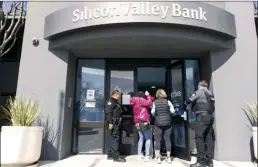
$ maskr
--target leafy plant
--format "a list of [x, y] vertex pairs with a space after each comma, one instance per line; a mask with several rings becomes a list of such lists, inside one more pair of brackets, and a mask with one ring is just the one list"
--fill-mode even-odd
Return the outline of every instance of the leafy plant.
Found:
[[4, 111], [7, 114], [8, 118], [14, 127], [15, 126], [32, 126], [32, 125], [37, 118], [37, 117], [40, 112], [40, 108], [38, 103], [30, 98], [27, 99], [22, 97], [17, 97], [17, 96], [14, 98], [10, 97], [8, 100], [7, 105], [7, 107], [2, 107]]
[[244, 111], [252, 126], [256, 126], [258, 125], [257, 122], [258, 117], [257, 104], [257, 100], [256, 102], [252, 102], [248, 104], [248, 110], [243, 109], [245, 110]]

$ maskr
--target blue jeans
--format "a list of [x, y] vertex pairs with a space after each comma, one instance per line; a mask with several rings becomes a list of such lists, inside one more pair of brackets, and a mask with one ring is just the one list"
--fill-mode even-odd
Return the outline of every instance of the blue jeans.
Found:
[[138, 147], [138, 155], [142, 155], [142, 149], [144, 141], [145, 139], [145, 156], [150, 156], [150, 147], [151, 141], [150, 143], [151, 134], [150, 130], [143, 131], [139, 130], [138, 132], [139, 136]]

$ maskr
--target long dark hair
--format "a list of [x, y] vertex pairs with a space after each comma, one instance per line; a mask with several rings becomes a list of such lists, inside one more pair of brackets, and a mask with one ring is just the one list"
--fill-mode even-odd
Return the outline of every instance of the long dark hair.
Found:
[[140, 97], [145, 98], [145, 93], [143, 91], [139, 91], [136, 93], [136, 97]]
[[135, 95], [135, 93], [131, 91], [132, 92], [128, 92], [128, 94], [132, 97], [136, 96]]

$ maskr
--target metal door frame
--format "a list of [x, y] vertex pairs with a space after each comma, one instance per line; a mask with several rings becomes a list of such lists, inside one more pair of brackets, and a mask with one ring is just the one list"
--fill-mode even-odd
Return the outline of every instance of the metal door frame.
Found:
[[[110, 70], [113, 69], [120, 70], [129, 69], [127, 70], [133, 69], [135, 70], [134, 81], [135, 81], [134, 88], [136, 92], [138, 85], [137, 79], [138, 75], [137, 67], [152, 67], [143, 63], [146, 59], [144, 61], [142, 60], [140, 64], [137, 64], [137, 63], [139, 59], [134, 59], [137, 61], [132, 61], [134, 60], [132, 57], [131, 61], [136, 62], [136, 64], [130, 64], [128, 67], [126, 63], [118, 64], [114, 63], [110, 63], [110, 60], [115, 60], [109, 59], [105, 59], [105, 79], [104, 81], [105, 91], [104, 93], [105, 101], [109, 98], [110, 92], [110, 88], [107, 87], [107, 83], [110, 83], [110, 76], [107, 74], [110, 74]], [[76, 111], [75, 110], [75, 105], [74, 104], [73, 124], [72, 130], [71, 151], [72, 154], [78, 154], [78, 119], [79, 119]], [[170, 61], [173, 60], [179, 60], [179, 61], [172, 64], [172, 65], [179, 64], [183, 62], [183, 69], [184, 73], [183, 78], [183, 82], [186, 82], [185, 81], [186, 74], [185, 73], [185, 60], [198, 60], [198, 64], [199, 78], [201, 73], [200, 74], [201, 65], [199, 59], [191, 58], [187, 59], [187, 58], [179, 58], [175, 59], [169, 59]], [[77, 58], [76, 61], [76, 68], [75, 83], [74, 94], [76, 98], [77, 73], [78, 75], [78, 61], [86, 59], [87, 58]], [[103, 152], [101, 153], [105, 154], [107, 150], [106, 149], [106, 137], [105, 133], [106, 125], [105, 118], [104, 120], [104, 131], [103, 148]], [[190, 157], [190, 143], [189, 134], [187, 131], [187, 136], [188, 140], [186, 144]], [[184, 83], [183, 88], [184, 86], [184, 98], [186, 98], [186, 87], [185, 83]], [[123, 59], [116, 59], [117, 62], [121, 61], [124, 62]], [[159, 58], [155, 60], [151, 60], [154, 61], [160, 60], [165, 58]], [[163, 64], [161, 60], [163, 67], [167, 67], [167, 64]], [[165, 71], [170, 71], [170, 75], [171, 74], [171, 70], [167, 70]], [[187, 113], [187, 120], [189, 120], [188, 115]], [[151, 58], [147, 59], [149, 62]], [[190, 128], [188, 122], [188, 129]], [[169, 74], [166, 74], [166, 78], [167, 76]], [[74, 98], [74, 102], [75, 104], [75, 100]], [[75, 149], [75, 151], [72, 150]], [[98, 59], [100, 58], [95, 58]]]
[[[134, 90], [132, 91], [136, 92], [137, 90], [137, 69], [136, 65], [135, 67], [122, 66], [113, 64], [109, 64], [109, 63], [110, 62], [106, 61], [105, 79], [105, 101], [110, 98], [110, 91], [111, 93], [110, 86], [111, 81], [110, 79], [111, 75], [111, 71], [113, 70], [122, 71], [133, 71], [134, 75]], [[103, 149], [103, 153], [106, 154], [107, 154], [107, 123], [105, 118], [104, 120], [104, 132]]]
[[[80, 152], [78, 151], [78, 147], [79, 129], [80, 125], [79, 116], [80, 116], [77, 111], [76, 98], [77, 91], [77, 87], [78, 81], [81, 82], [81, 77], [79, 80], [78, 77], [80, 69], [78, 68], [79, 66], [79, 61], [82, 60], [91, 60], [93, 59], [81, 58], [77, 58], [76, 61], [75, 79], [74, 93], [74, 97], [73, 104], [74, 102], [73, 110], [73, 114], [72, 131], [71, 148], [71, 153], [72, 155], [81, 154], [93, 155], [98, 154], [100, 153], [88, 153]], [[105, 64], [105, 68], [106, 66], [106, 61], [105, 59], [97, 58], [93, 60], [104, 60]], [[103, 118], [103, 124], [102, 128], [104, 129], [105, 123], [105, 118]], [[104, 152], [104, 145], [102, 144], [103, 145], [102, 150], [102, 155]], [[105, 80], [106, 76], [104, 76], [104, 86], [105, 88]], [[105, 97], [105, 91], [104, 93], [104, 99]], [[81, 85], [78, 86], [81, 88]], [[107, 73], [105, 71], [105, 73], [104, 75]]]
[[[177, 62], [173, 63], [170, 65], [166, 67], [166, 76], [167, 92], [170, 97], [172, 90], [172, 83], [173, 77], [171, 74], [171, 70], [175, 67], [179, 65], [181, 65], [182, 75], [182, 88], [183, 100], [185, 101], [187, 97], [186, 96], [186, 82], [185, 84], [186, 79], [186, 75], [185, 60], [180, 60]], [[182, 119], [184, 119], [185, 133], [185, 142], [186, 148], [175, 147], [177, 148], [175, 149], [179, 151], [178, 152], [176, 156], [177, 157], [187, 160], [191, 160], [190, 148], [189, 129], [190, 128], [189, 124], [189, 120], [188, 115], [186, 110], [186, 106], [184, 104], [184, 115]], [[174, 153], [172, 152], [171, 152], [172, 154]], [[173, 146], [172, 149], [173, 151]], [[182, 115], [181, 116], [182, 118]]]

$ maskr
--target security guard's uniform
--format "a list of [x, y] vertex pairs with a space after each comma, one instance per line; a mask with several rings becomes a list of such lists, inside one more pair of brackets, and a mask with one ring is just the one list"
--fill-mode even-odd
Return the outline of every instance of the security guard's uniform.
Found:
[[121, 157], [120, 158], [120, 154], [119, 150], [121, 134], [120, 131], [121, 118], [122, 110], [121, 105], [119, 104], [117, 100], [111, 97], [107, 102], [105, 108], [106, 117], [107, 121], [108, 124], [112, 124], [113, 126], [113, 127], [110, 131], [108, 128], [108, 159], [112, 159], [115, 161], [121, 162], [125, 162], [125, 159]]
[[186, 104], [191, 104], [192, 102], [192, 109], [194, 113], [195, 111], [196, 117], [195, 138], [196, 142], [197, 154], [197, 163], [195, 164], [190, 165], [190, 167], [213, 167], [212, 158], [213, 160], [214, 154], [215, 136], [213, 126], [214, 119], [213, 115], [208, 112], [207, 109], [207, 98], [205, 94], [205, 92], [209, 94], [209, 95], [213, 95], [212, 94], [207, 88], [201, 88], [196, 91], [186, 102]]

